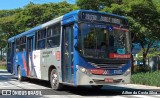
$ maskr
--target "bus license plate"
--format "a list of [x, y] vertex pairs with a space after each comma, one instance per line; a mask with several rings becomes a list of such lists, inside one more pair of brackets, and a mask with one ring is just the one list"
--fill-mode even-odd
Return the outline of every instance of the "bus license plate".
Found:
[[113, 78], [105, 78], [105, 80], [104, 78], [105, 82], [109, 83], [113, 83]]

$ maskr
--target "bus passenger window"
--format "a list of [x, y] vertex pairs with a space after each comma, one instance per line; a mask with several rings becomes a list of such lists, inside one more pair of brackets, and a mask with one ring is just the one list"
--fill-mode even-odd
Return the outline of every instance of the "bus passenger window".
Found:
[[36, 39], [38, 39], [37, 42], [37, 49], [44, 49], [45, 48], [46, 34], [46, 29], [38, 31], [38, 35], [37, 33], [38, 38]]
[[16, 52], [19, 52], [19, 50], [20, 49], [16, 48]]
[[22, 37], [16, 39], [16, 52], [25, 52], [26, 46], [26, 36], [22, 36]]
[[47, 48], [49, 48], [58, 47], [60, 44], [60, 26], [58, 23], [57, 25], [53, 25], [53, 27], [48, 28], [47, 33]]
[[42, 40], [38, 41], [38, 49], [44, 49], [45, 47], [45, 40]]
[[47, 40], [48, 48], [51, 48], [53, 45], [53, 41], [51, 40]]

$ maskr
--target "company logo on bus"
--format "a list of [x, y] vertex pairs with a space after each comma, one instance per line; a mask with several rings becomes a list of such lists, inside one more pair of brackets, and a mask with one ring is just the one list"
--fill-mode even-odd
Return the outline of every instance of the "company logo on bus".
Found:
[[101, 74], [106, 75], [110, 73], [110, 71], [109, 70], [97, 69], [91, 69], [90, 71], [92, 74], [103, 75]]
[[109, 74], [110, 71], [108, 70], [106, 70], [102, 73], [105, 75]]

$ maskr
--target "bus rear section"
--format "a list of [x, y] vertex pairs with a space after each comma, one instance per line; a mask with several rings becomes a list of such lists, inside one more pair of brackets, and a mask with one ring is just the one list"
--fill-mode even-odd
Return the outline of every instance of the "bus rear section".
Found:
[[15, 44], [14, 40], [9, 40], [8, 42], [7, 55], [7, 69], [9, 73], [15, 74], [14, 66], [13, 62], [14, 64], [14, 59], [15, 49], [14, 48]]

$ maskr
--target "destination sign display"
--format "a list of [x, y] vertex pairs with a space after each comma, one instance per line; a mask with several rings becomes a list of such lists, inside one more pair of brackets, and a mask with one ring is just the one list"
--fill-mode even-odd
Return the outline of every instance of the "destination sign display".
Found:
[[125, 19], [121, 19], [117, 17], [110, 15], [97, 13], [87, 12], [83, 12], [81, 13], [79, 18], [81, 19], [79, 20], [86, 21], [100, 22], [110, 23], [117, 24], [123, 24], [123, 22], [121, 22]]

